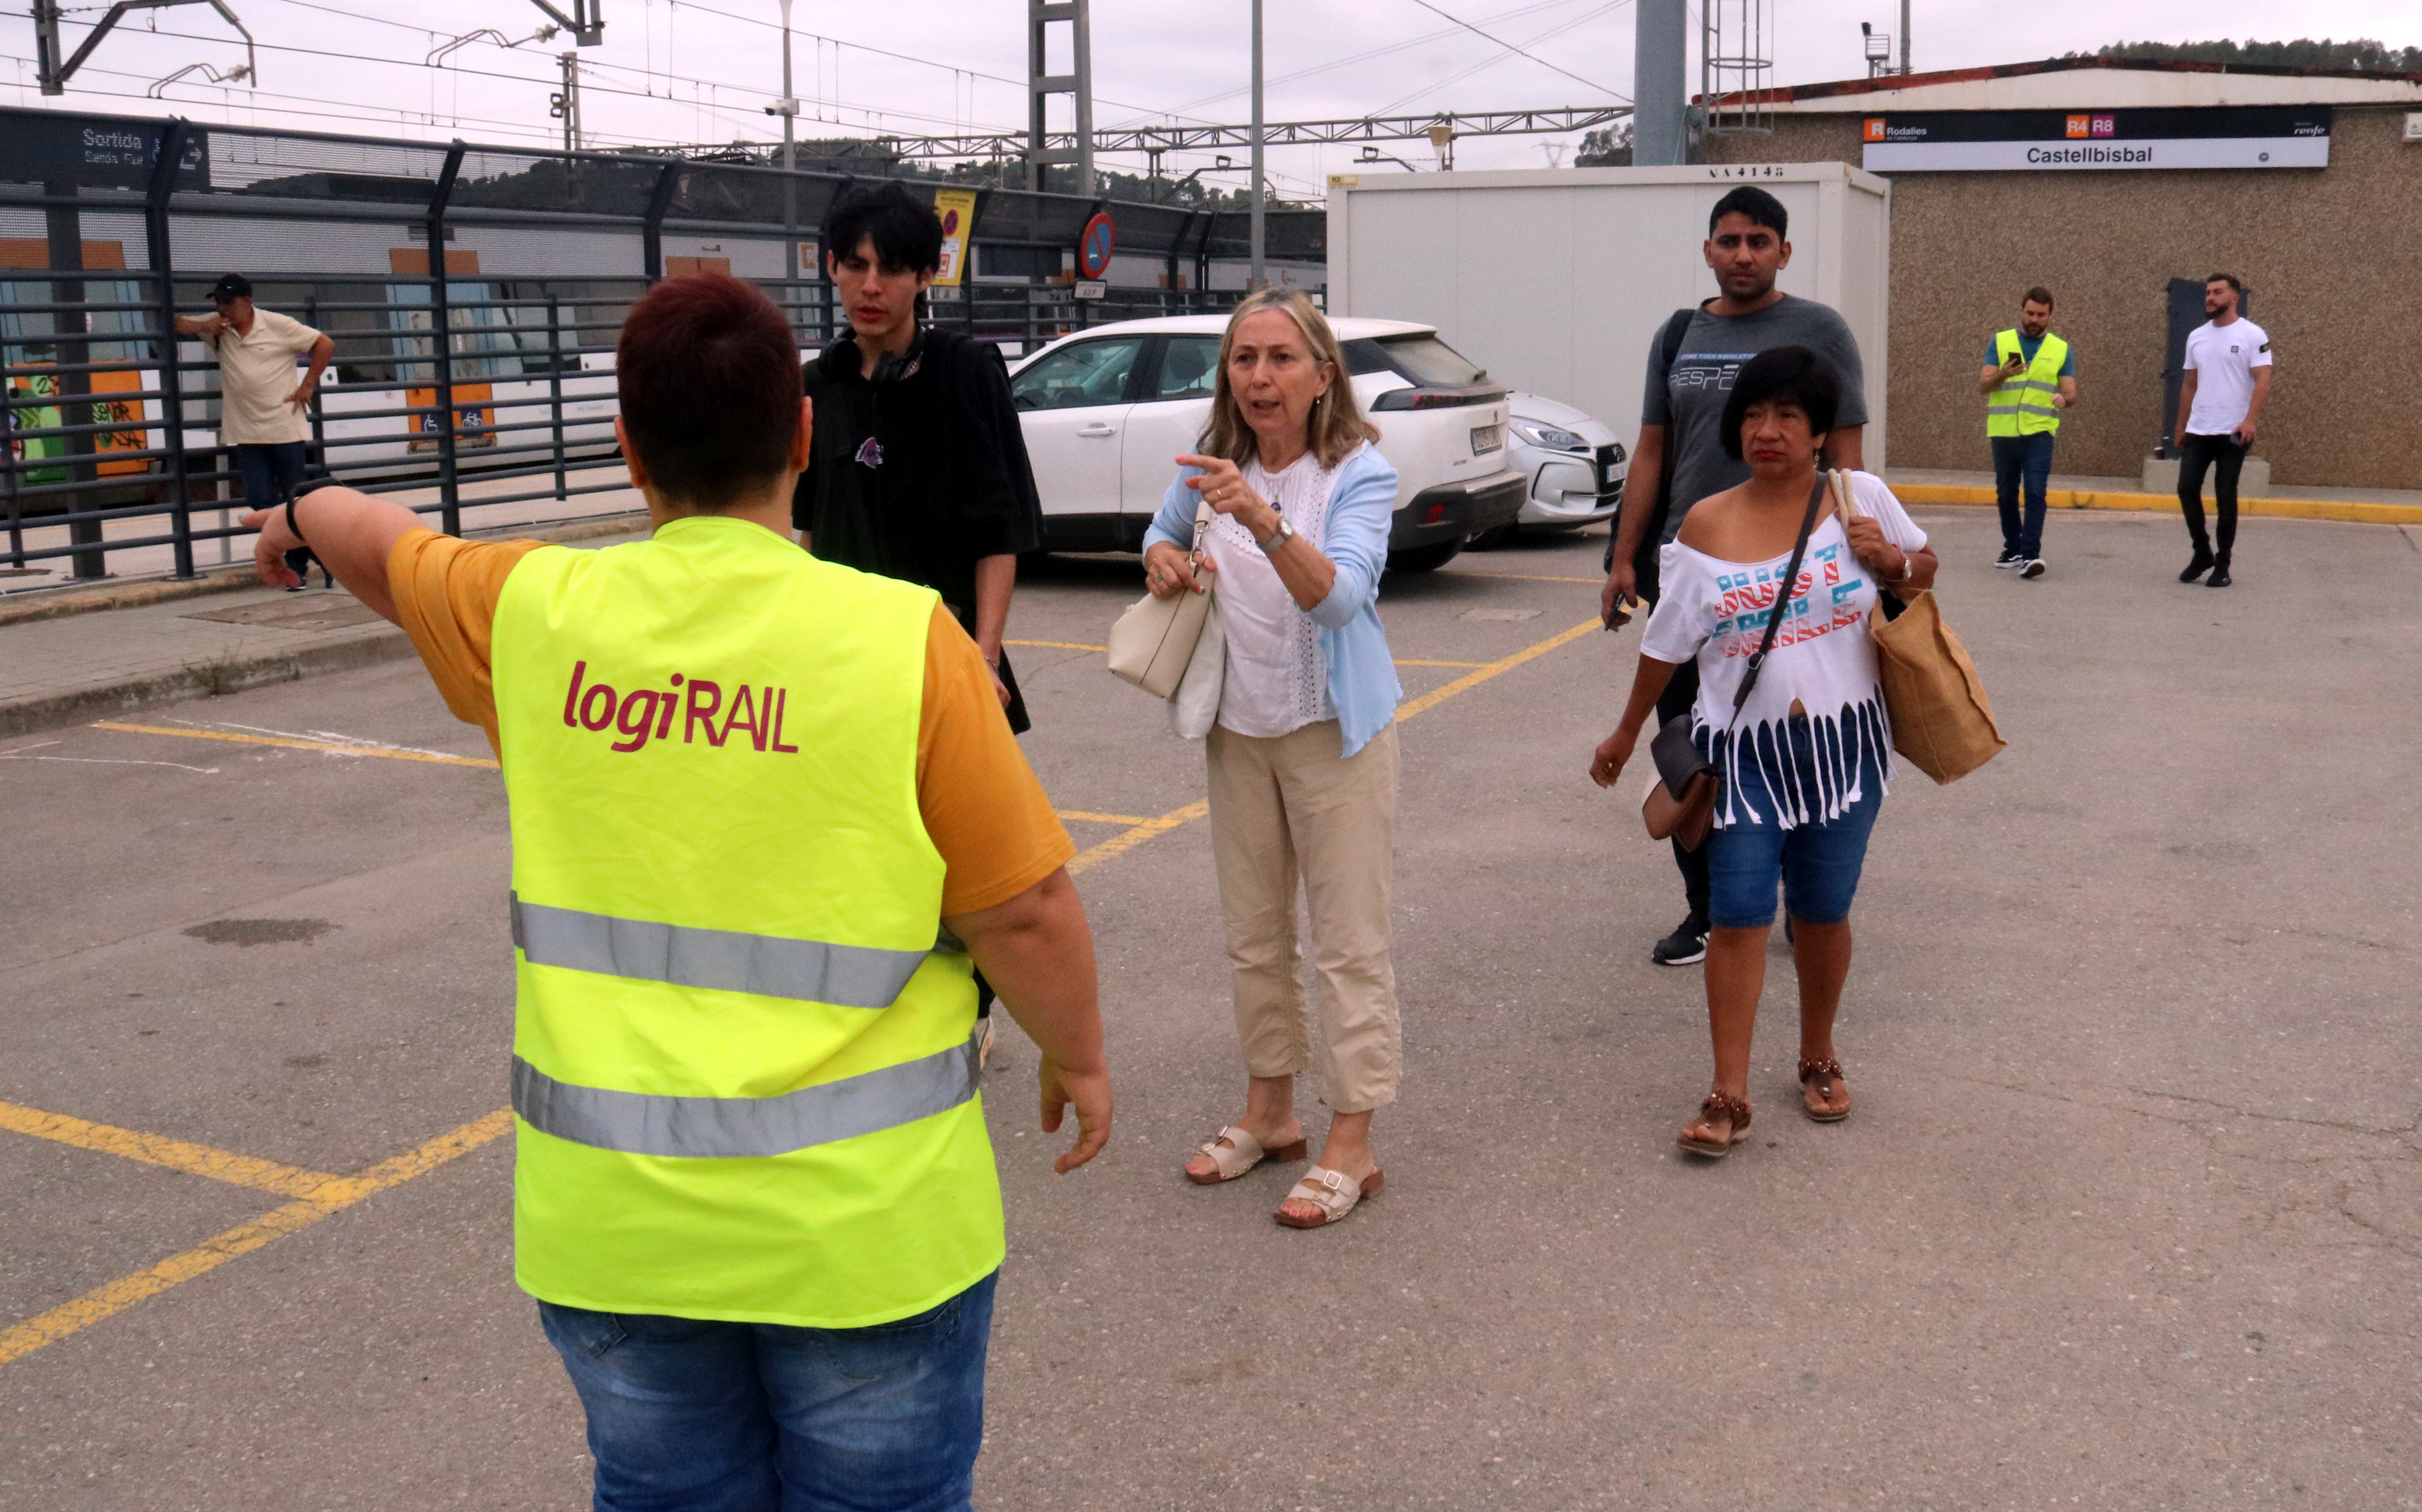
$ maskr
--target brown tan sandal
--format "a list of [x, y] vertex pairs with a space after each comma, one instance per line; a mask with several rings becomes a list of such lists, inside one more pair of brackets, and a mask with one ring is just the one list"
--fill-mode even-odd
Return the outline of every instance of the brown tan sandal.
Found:
[[1384, 1172], [1376, 1171], [1360, 1182], [1343, 1173], [1315, 1165], [1292, 1189], [1284, 1201], [1307, 1203], [1320, 1211], [1318, 1217], [1303, 1218], [1286, 1212], [1283, 1205], [1272, 1214], [1278, 1224], [1298, 1229], [1313, 1229], [1337, 1222], [1353, 1211], [1362, 1199], [1378, 1195], [1383, 1187]]
[[1266, 1160], [1294, 1161], [1308, 1158], [1308, 1140], [1301, 1138], [1283, 1145], [1266, 1150], [1250, 1133], [1237, 1126], [1223, 1127], [1215, 1139], [1198, 1147], [1198, 1153], [1210, 1156], [1216, 1169], [1209, 1173], [1197, 1173], [1188, 1165], [1182, 1168], [1188, 1180], [1199, 1185], [1215, 1185], [1236, 1179]]
[[[1745, 1100], [1729, 1097], [1719, 1091], [1711, 1091], [1701, 1104], [1698, 1118], [1688, 1124], [1676, 1142], [1685, 1150], [1712, 1158], [1721, 1158], [1729, 1154], [1730, 1148], [1744, 1138], [1752, 1121], [1752, 1109]], [[1690, 1130], [1704, 1126], [1711, 1131], [1706, 1137], [1694, 1138]], [[1724, 1126], [1720, 1134], [1714, 1131], [1719, 1122]]]
[[[1820, 1106], [1832, 1104], [1835, 1086], [1846, 1081], [1844, 1070], [1837, 1059], [1831, 1058], [1821, 1061], [1801, 1060], [1798, 1063], [1798, 1076], [1803, 1090], [1803, 1108], [1811, 1121], [1822, 1123], [1840, 1122], [1849, 1115], [1850, 1108], [1847, 1103], [1837, 1110]], [[1847, 1096], [1848, 1089], [1843, 1085], [1843, 1093]]]

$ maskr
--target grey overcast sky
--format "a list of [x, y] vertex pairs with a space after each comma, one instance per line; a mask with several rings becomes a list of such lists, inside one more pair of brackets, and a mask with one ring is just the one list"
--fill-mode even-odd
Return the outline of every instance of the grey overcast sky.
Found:
[[[101, 44], [64, 97], [45, 101], [34, 87], [34, 36], [24, 0], [0, 0], [0, 96], [25, 104], [395, 135], [536, 144], [561, 140], [547, 109], [568, 37], [505, 49], [493, 35], [455, 50], [438, 69], [424, 60], [450, 39], [486, 27], [511, 41], [528, 38], [546, 20], [534, 5], [505, 0], [226, 0], [260, 41], [258, 87], [212, 86], [198, 70], [164, 87], [156, 82], [193, 64], [228, 71], [244, 61], [242, 40], [205, 5], [133, 15]], [[1287, 0], [1266, 8], [1267, 118], [1274, 120], [1594, 104], [1630, 96], [1634, 0]], [[793, 47], [803, 136], [1018, 129], [1024, 119], [1024, 0], [906, 0], [885, 7], [797, 0]], [[780, 92], [781, 38], [778, 0], [605, 0], [605, 44], [578, 51], [590, 145], [779, 139], [778, 122], [762, 108]], [[1913, 63], [1920, 71], [2041, 58], [2122, 40], [2366, 36], [2398, 45], [2422, 45], [2422, 5], [2403, 0], [1914, 0]], [[1244, 0], [1093, 0], [1093, 20], [1097, 125], [1153, 120], [1241, 121], [1248, 118], [1249, 8]], [[1862, 76], [1860, 22], [1897, 31], [1896, 0], [1769, 0], [1778, 84]], [[1459, 167], [1542, 166], [1573, 137], [1467, 138], [1455, 148]], [[1280, 193], [1313, 197], [1327, 173], [1348, 167], [1352, 148], [1274, 150], [1270, 165]], [[106, 4], [70, 0], [66, 44], [71, 52]], [[1421, 168], [1436, 164], [1425, 143], [1392, 149]], [[1172, 156], [1171, 173], [1210, 164], [1203, 153]], [[1141, 171], [1142, 159], [1104, 161]]]

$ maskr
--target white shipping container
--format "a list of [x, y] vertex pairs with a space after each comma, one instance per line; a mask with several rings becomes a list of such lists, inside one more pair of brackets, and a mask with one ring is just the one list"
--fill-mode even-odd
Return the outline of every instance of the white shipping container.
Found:
[[1837, 162], [1815, 164], [1333, 175], [1329, 187], [1329, 313], [1435, 323], [1446, 340], [1507, 385], [1581, 407], [1627, 436], [1636, 436], [1649, 345], [1669, 315], [1718, 292], [1702, 253], [1710, 209], [1724, 193], [1747, 181], [1772, 193], [1787, 211], [1792, 259], [1778, 279], [1784, 291], [1832, 306], [1845, 318], [1860, 346], [1870, 420], [1864, 438], [1865, 466], [1880, 471], [1885, 460], [1890, 181]]

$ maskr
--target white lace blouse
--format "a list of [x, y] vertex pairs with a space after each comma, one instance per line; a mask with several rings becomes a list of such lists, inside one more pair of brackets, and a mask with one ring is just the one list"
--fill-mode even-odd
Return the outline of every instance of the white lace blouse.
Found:
[[[1329, 693], [1316, 622], [1298, 606], [1250, 531], [1232, 517], [1221, 515], [1206, 530], [1205, 545], [1217, 569], [1216, 580], [1226, 634], [1226, 664], [1217, 723], [1236, 734], [1273, 738], [1339, 715]], [[1272, 475], [1256, 459], [1241, 469], [1248, 487], [1276, 509], [1297, 532], [1316, 543], [1324, 538], [1329, 504], [1338, 470], [1322, 468], [1313, 451]]]

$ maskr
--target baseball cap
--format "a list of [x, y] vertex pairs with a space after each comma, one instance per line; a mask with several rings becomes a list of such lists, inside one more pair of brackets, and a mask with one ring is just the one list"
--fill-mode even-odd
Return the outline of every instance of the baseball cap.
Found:
[[241, 274], [229, 273], [222, 276], [210, 291], [210, 297], [213, 300], [243, 298], [249, 298], [253, 291], [251, 283]]

